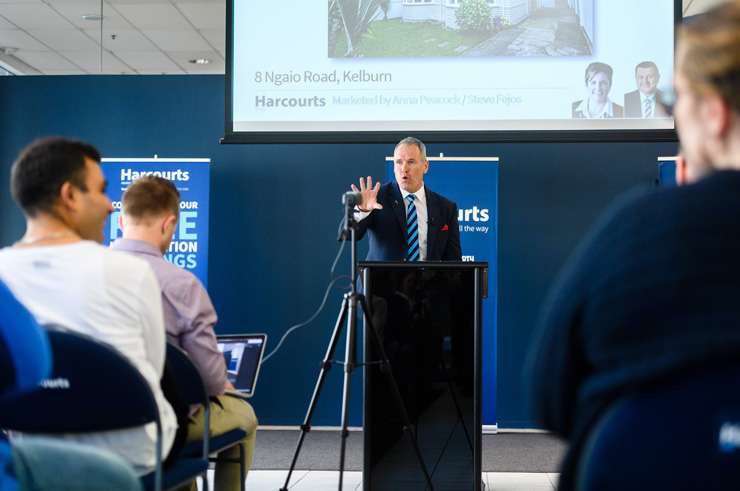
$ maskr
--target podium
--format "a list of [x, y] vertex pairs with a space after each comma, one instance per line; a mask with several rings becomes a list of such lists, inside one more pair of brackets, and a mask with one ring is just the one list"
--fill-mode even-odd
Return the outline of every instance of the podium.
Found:
[[[482, 299], [487, 296], [488, 262], [418, 262], [414, 263], [360, 262], [358, 266], [371, 320], [381, 340], [416, 434], [424, 463], [431, 475], [435, 490], [481, 490], [481, 393]], [[401, 418], [368, 332], [369, 326], [364, 325], [364, 446], [363, 487], [364, 491], [426, 490], [425, 479], [408, 436], [404, 433]]]

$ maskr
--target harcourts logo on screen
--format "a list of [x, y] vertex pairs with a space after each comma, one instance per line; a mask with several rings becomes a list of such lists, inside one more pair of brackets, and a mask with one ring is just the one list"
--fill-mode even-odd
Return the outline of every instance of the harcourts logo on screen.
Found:
[[136, 171], [129, 168], [125, 168], [120, 170], [120, 179], [122, 183], [130, 183], [142, 177], [149, 175], [157, 176], [171, 181], [180, 182], [186, 182], [190, 180], [190, 171], [180, 169], [169, 171]]

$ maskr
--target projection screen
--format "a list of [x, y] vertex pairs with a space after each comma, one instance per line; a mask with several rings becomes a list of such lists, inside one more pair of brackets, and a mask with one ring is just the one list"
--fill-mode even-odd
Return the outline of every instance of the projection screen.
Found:
[[482, 140], [580, 140], [617, 139], [658, 140], [675, 138], [673, 119], [670, 114], [674, 47], [674, 25], [680, 17], [680, 0], [227, 0], [227, 28], [226, 142], [376, 141], [412, 133], [433, 141]]

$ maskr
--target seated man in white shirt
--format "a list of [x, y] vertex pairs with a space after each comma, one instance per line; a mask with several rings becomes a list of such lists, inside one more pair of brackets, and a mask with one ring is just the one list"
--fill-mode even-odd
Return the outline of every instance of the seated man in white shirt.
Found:
[[[17, 243], [0, 251], [0, 278], [41, 324], [56, 324], [98, 339], [118, 349], [141, 373], [150, 385], [159, 409], [163, 432], [163, 453], [169, 452], [176, 430], [176, 419], [171, 407], [164, 397], [159, 385], [165, 359], [165, 334], [159, 285], [147, 262], [127, 254], [109, 250], [101, 245], [105, 220], [113, 208], [105, 193], [106, 183], [99, 165], [100, 155], [91, 145], [59, 138], [49, 138], [34, 142], [21, 153], [11, 171], [11, 191], [26, 218], [26, 232]], [[156, 426], [152, 423], [138, 428], [93, 433], [65, 435], [61, 437], [111, 450], [130, 463], [139, 474], [150, 472], [155, 462]]]

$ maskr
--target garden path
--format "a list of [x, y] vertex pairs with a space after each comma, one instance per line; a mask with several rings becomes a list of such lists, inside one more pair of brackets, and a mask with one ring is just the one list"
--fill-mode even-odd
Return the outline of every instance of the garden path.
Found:
[[524, 20], [515, 26], [500, 31], [491, 37], [465, 52], [462, 56], [574, 56], [591, 54], [590, 46], [580, 27], [577, 16], [571, 8], [565, 7], [541, 8], [537, 10]]

